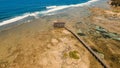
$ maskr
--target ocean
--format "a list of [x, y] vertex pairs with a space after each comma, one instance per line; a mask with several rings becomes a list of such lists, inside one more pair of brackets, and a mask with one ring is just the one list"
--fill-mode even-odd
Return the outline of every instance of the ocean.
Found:
[[50, 13], [60, 10], [71, 7], [82, 6], [80, 5], [85, 4], [87, 3], [85, 2], [90, 2], [86, 4], [88, 4], [91, 2], [96, 1], [98, 0], [89, 1], [91, 0], [0, 0], [0, 26], [5, 25], [10, 23], [19, 21], [20, 20], [26, 21], [30, 19], [32, 19], [39, 18], [41, 15]]

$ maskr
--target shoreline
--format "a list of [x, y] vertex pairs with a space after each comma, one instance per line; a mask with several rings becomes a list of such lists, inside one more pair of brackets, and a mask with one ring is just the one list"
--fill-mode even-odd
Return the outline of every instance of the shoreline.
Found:
[[[58, 67], [52, 67], [55, 68], [59, 68], [60, 66], [59, 67], [60, 64], [56, 63], [56, 57], [58, 61], [58, 57], [60, 62], [66, 58], [63, 58], [61, 60], [61, 53], [65, 55], [65, 56], [69, 54], [66, 50], [67, 49], [67, 47], [69, 52], [69, 47], [71, 47], [71, 52], [74, 51], [74, 46], [76, 50], [76, 47], [78, 52], [80, 51], [81, 56], [83, 56], [82, 52], [83, 53], [86, 53], [83, 58], [87, 58], [82, 62], [77, 61], [78, 65], [76, 64], [79, 68], [79, 64], [83, 66], [82, 68], [102, 68], [96, 60], [91, 56], [83, 49], [80, 49], [77, 46], [80, 43], [75, 42], [75, 38], [63, 29], [54, 29], [53, 25], [54, 21], [61, 21], [66, 23], [66, 25], [64, 25], [77, 34], [78, 34], [78, 30], [81, 34], [82, 33], [86, 36], [81, 36], [80, 34], [80, 38], [90, 45], [89, 47], [94, 50], [94, 51], [104, 62], [110, 66], [110, 67], [115, 68], [119, 67], [120, 50], [119, 41], [118, 40], [114, 40], [115, 38], [119, 38], [120, 36], [118, 33], [120, 24], [119, 23], [119, 16], [117, 17], [115, 14], [111, 13], [110, 15], [109, 11], [110, 7], [106, 1], [102, 0], [99, 2], [93, 3], [93, 4], [89, 6], [85, 6], [68, 8], [64, 10], [58, 11], [57, 14], [45, 16], [43, 16], [38, 19], [32, 21], [28, 23], [22, 24], [0, 32], [0, 42], [1, 40], [0, 47], [0, 62], [4, 64], [5, 61], [7, 66], [8, 63], [8, 66], [29, 66], [29, 65], [33, 64], [33, 68], [34, 68], [34, 64], [36, 67], [38, 63], [38, 66], [45, 66], [49, 61], [53, 62], [53, 66], [57, 66], [57, 64], [58, 64]], [[68, 58], [66, 63], [76, 62], [76, 60], [71, 60], [71, 59], [68, 61], [69, 57], [66, 57]], [[27, 59], [23, 62], [20, 61], [23, 61], [18, 59], [23, 59], [25, 59], [23, 58]], [[69, 64], [74, 68], [74, 64]], [[118, 24], [117, 25], [115, 24], [114, 23], [114, 22]], [[82, 48], [81, 44], [80, 47], [81, 48]], [[86, 63], [84, 66], [84, 62]], [[65, 64], [65, 63], [61, 64], [63, 65]], [[48, 66], [49, 68], [51, 67], [49, 66]], [[23, 68], [25, 67], [20, 67]], [[74, 45], [73, 43], [74, 41]], [[65, 44], [65, 48], [64, 46]], [[6, 57], [7, 55], [7, 59]], [[52, 56], [52, 60], [51, 58]]]
[[[37, 15], [41, 14], [45, 14], [45, 16], [48, 15], [48, 16], [52, 14], [52, 15], [55, 14], [53, 15], [60, 14], [55, 12], [63, 11], [70, 8], [80, 7], [85, 6], [89, 6], [93, 3], [101, 0], [90, 0], [90, 1], [83, 3], [72, 5], [67, 5], [63, 6], [65, 5], [61, 6], [57, 6], [49, 10], [37, 12], [32, 13], [28, 14], [23, 14], [22, 16], [18, 16], [14, 18], [7, 20], [4, 21], [0, 23], [0, 28], [5, 26], [6, 27], [13, 24], [14, 26], [15, 24], [18, 25], [23, 23], [21, 22], [26, 23], [32, 21], [28, 18], [31, 17], [32, 18], [33, 16], [33, 20], [40, 18], [41, 17], [37, 17]], [[25, 17], [25, 22], [24, 20]], [[23, 20], [22, 21], [22, 19], [23, 19]], [[28, 20], [27, 21], [27, 19], [28, 19]], [[18, 22], [19, 22], [19, 23], [18, 24]]]

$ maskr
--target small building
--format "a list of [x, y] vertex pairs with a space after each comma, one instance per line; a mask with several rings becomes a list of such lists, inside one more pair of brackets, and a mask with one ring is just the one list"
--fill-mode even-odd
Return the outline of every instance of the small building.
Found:
[[64, 28], [65, 26], [65, 22], [54, 22], [54, 25], [52, 25], [56, 28]]

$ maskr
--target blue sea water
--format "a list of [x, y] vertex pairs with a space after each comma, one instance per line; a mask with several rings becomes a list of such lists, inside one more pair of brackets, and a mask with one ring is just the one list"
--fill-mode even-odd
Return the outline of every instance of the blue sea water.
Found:
[[[18, 17], [27, 13], [33, 13], [42, 11], [46, 11], [48, 8], [46, 7], [53, 6], [59, 6], [68, 5], [66, 6], [73, 5], [87, 2], [88, 1], [90, 0], [0, 0], [0, 23], [4, 23], [2, 22], [7, 23], [12, 22], [15, 20], [11, 19], [13, 18], [17, 19], [15, 21], [21, 19], [23, 18], [20, 17]], [[5, 24], [0, 24], [0, 26], [3, 25]], [[23, 16], [24, 18], [28, 16], [24, 16]], [[31, 15], [27, 15], [29, 16]], [[34, 14], [33, 15], [34, 17]], [[16, 18], [17, 17], [19, 18]], [[7, 20], [9, 21], [6, 21]]]
[[47, 5], [48, 6], [50, 6], [57, 5], [55, 6], [66, 5], [75, 4], [82, 3], [87, 1], [89, 0], [0, 0], [0, 22], [4, 20], [9, 19], [9, 18], [17, 16], [25, 13], [39, 11], [46, 10]]

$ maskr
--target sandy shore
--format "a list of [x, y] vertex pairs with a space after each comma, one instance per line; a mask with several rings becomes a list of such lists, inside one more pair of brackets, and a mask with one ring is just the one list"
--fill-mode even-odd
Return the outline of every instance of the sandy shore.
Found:
[[[110, 33], [117, 33], [117, 37], [120, 37], [119, 34], [120, 33], [119, 28], [120, 30], [119, 24], [120, 26], [119, 20], [112, 20], [112, 21], [108, 18], [109, 13], [106, 11], [110, 10], [109, 5], [104, 0], [100, 0], [102, 1], [91, 4], [93, 5], [87, 6], [87, 5], [79, 7], [69, 8], [65, 10], [63, 10], [57, 14], [48, 16], [44, 16], [39, 19], [17, 26], [14, 27], [0, 32], [0, 68], [102, 68], [102, 67], [98, 62], [78, 41], [74, 36], [65, 30], [63, 29], [54, 29], [53, 26], [53, 21], [57, 21], [55, 20], [66, 22], [66, 27], [77, 33], [79, 29], [80, 30], [86, 35], [84, 36], [80, 36], [86, 43], [90, 44], [90, 47], [112, 68], [118, 68], [120, 63], [120, 55], [119, 53], [120, 49], [120, 45], [119, 41], [113, 40], [112, 38], [108, 38], [102, 37], [104, 36], [95, 30], [96, 26], [99, 26], [105, 29]], [[77, 52], [77, 57], [78, 55], [79, 59], [75, 59], [75, 58], [70, 56], [70, 53], [75, 53], [73, 52]], [[109, 23], [105, 23], [107, 22], [111, 22], [111, 23], [115, 22], [119, 25], [113, 25], [113, 26]], [[119, 17], [118, 15], [116, 19]], [[118, 27], [113, 27], [116, 26]]]
[[[1, 45], [0, 48], [1, 52], [0, 53], [0, 67], [3, 68], [38, 68], [72, 68], [76, 67], [79, 68], [102, 68], [102, 67], [88, 51], [83, 47], [81, 43], [79, 43], [77, 39], [70, 33], [64, 29], [54, 29], [52, 30], [40, 32], [32, 32], [32, 31], [25, 33], [23, 32], [16, 35], [16, 33], [7, 35], [7, 38], [6, 40], [5, 36], [1, 36], [5, 38], [4, 39], [0, 40], [1, 41], [3, 41], [0, 44]], [[71, 52], [73, 55], [75, 51], [76, 54], [77, 52], [76, 56], [71, 56]], [[94, 64], [96, 65], [91, 65]], [[26, 32], [26, 30], [24, 31]], [[13, 30], [12, 32], [14, 32]], [[17, 32], [16, 30], [15, 32]]]

